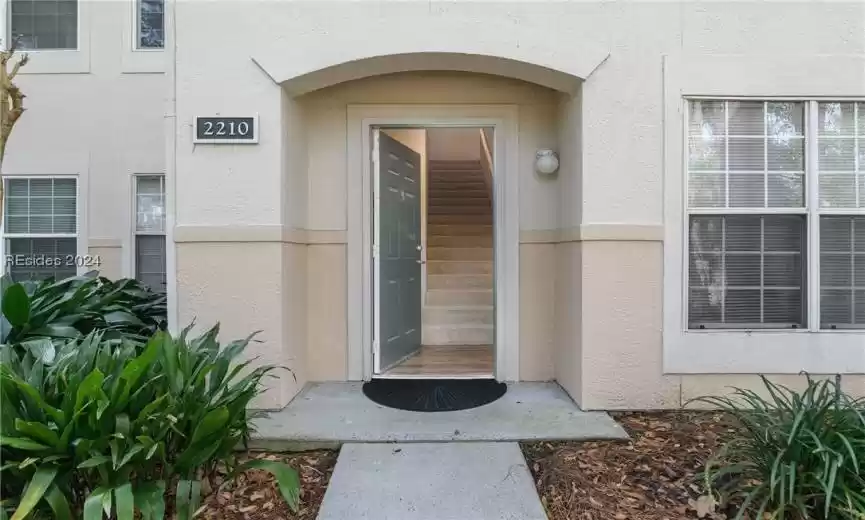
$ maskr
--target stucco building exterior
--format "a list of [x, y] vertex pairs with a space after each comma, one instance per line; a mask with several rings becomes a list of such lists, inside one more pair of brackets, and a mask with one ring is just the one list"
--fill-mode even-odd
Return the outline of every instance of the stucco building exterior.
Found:
[[[165, 0], [62, 0], [52, 13], [58, 21], [74, 10], [75, 33], [39, 48], [36, 7], [3, 0], [5, 40], [20, 36], [32, 60], [18, 78], [29, 108], [12, 137], [3, 171], [29, 209], [6, 215], [4, 250], [32, 245], [15, 239], [66, 239], [62, 246], [97, 259], [104, 275], [164, 280], [173, 325], [220, 322], [226, 338], [263, 330], [253, 352], [264, 361], [289, 366], [296, 375], [275, 380], [260, 406], [280, 409], [309, 381], [365, 380], [376, 375], [377, 277], [374, 143], [377, 129], [469, 126], [491, 129], [495, 377], [507, 381], [556, 381], [586, 409], [678, 408], [692, 396], [723, 392], [727, 385], [756, 386], [761, 373], [795, 384], [797, 373], [844, 374], [848, 391], [865, 395], [865, 6], [860, 2], [605, 2]], [[257, 143], [195, 143], [195, 117], [253, 117]], [[54, 196], [53, 228], [37, 229], [34, 199]], [[552, 176], [537, 173], [536, 151], [555, 150], [560, 166]], [[55, 199], [71, 188], [76, 202], [62, 214]], [[15, 216], [28, 216], [29, 226], [14, 228]], [[75, 226], [57, 224], [62, 216], [76, 215]]]

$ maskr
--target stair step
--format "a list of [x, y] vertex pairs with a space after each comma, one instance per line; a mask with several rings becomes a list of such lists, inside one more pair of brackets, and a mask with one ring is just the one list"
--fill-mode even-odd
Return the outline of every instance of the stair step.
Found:
[[473, 204], [481, 204], [486, 206], [490, 206], [490, 198], [487, 194], [479, 195], [475, 195], [472, 197], [467, 197], [462, 195], [458, 196], [452, 196], [455, 194], [446, 194], [444, 195], [437, 193], [434, 195], [430, 193], [429, 201], [430, 205], [440, 204], [444, 206], [470, 206]]
[[473, 179], [448, 180], [440, 179], [438, 180], [430, 180], [429, 187], [430, 191], [460, 189], [464, 190], [468, 189], [477, 190], [486, 190], [486, 184], [483, 180]]
[[423, 333], [423, 343], [426, 345], [490, 345], [494, 343], [494, 325], [478, 325], [470, 324], [468, 325], [449, 325], [429, 326], [424, 328]]
[[428, 208], [428, 215], [487, 215], [491, 216], [491, 208], [489, 205], [473, 206], [466, 205], [456, 206], [440, 206], [430, 205]]
[[430, 223], [427, 229], [428, 236], [492, 236], [493, 232], [493, 225], [473, 224], [461, 224], [457, 223], [451, 224], [436, 224]]
[[430, 235], [427, 240], [427, 248], [438, 247], [493, 247], [493, 238], [491, 235], [481, 236], [455, 235]]
[[476, 305], [493, 305], [493, 290], [448, 290], [440, 289], [438, 290], [428, 290], [426, 304], [434, 306], [453, 306]]
[[494, 270], [494, 265], [492, 261], [447, 261], [437, 260], [437, 261], [427, 261], [427, 275], [444, 274], [493, 274]]
[[471, 248], [460, 248], [435, 247], [427, 249], [427, 260], [485, 260], [489, 261], [493, 260], [493, 249], [477, 247]]
[[492, 325], [494, 322], [494, 307], [491, 305], [476, 305], [474, 306], [426, 306], [423, 310], [423, 321], [424, 327], [432, 326], [451, 325]]
[[484, 189], [477, 190], [455, 189], [442, 190], [429, 189], [429, 199], [439, 198], [458, 199], [467, 198], [465, 199], [483, 198], [489, 200], [489, 194], [485, 187]]
[[427, 286], [428, 290], [441, 289], [493, 289], [493, 278], [492, 274], [428, 274], [427, 279]]
[[430, 170], [439, 169], [470, 169], [474, 168], [477, 169], [481, 168], [480, 160], [430, 160], [429, 162]]
[[434, 214], [429, 216], [428, 223], [433, 225], [440, 224], [479, 224], [492, 225], [492, 214], [482, 215], [448, 215]]

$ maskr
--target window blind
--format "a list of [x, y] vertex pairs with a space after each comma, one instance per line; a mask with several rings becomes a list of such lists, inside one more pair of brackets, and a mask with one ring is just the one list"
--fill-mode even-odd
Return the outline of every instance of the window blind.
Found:
[[76, 183], [75, 179], [57, 179], [13, 178], [6, 181], [5, 233], [9, 235], [16, 234], [77, 234], [77, 214]]
[[689, 104], [688, 144], [688, 201], [689, 223], [688, 318], [689, 328], [797, 328], [806, 326], [806, 247], [804, 102], [784, 102], [692, 100]]
[[141, 175], [136, 177], [136, 226], [135, 249], [136, 278], [155, 291], [166, 291], [166, 248], [165, 225], [165, 192], [164, 175]]
[[7, 256], [5, 267], [14, 280], [55, 278], [59, 280], [77, 274], [77, 199], [76, 178], [9, 178], [5, 180], [4, 249]]

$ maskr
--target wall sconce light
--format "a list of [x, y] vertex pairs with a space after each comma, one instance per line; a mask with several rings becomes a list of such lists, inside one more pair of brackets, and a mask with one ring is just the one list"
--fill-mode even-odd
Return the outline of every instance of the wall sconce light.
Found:
[[559, 167], [559, 161], [555, 152], [550, 149], [541, 149], [536, 152], [536, 158], [535, 167], [537, 172], [542, 175], [550, 176], [556, 173]]

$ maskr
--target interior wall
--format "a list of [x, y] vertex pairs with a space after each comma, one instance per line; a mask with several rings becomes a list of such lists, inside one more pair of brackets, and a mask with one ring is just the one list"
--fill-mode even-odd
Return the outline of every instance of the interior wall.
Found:
[[460, 160], [472, 161], [480, 159], [480, 140], [478, 128], [430, 128], [428, 132], [428, 147], [430, 160], [451, 160], [455, 161]]

